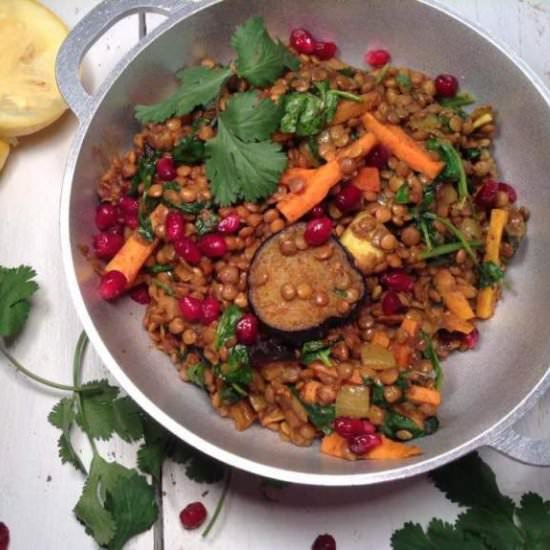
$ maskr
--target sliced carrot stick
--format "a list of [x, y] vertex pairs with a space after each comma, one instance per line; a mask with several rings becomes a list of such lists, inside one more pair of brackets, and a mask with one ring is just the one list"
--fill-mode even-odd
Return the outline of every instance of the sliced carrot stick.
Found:
[[378, 193], [380, 190], [380, 177], [379, 170], [375, 167], [370, 167], [366, 166], [361, 169], [358, 173], [356, 177], [353, 178], [352, 183], [361, 190], [365, 192]]
[[413, 319], [409, 318], [404, 318], [401, 324], [400, 328], [404, 330], [410, 337], [415, 337], [419, 328], [419, 322]]
[[404, 131], [398, 126], [380, 123], [371, 113], [366, 113], [362, 118], [365, 128], [374, 134], [382, 144], [386, 146], [394, 155], [403, 161], [411, 168], [433, 179], [440, 173], [444, 166], [443, 162], [433, 160], [427, 151]]
[[349, 450], [348, 443], [343, 437], [334, 432], [332, 434], [324, 436], [321, 442], [321, 453], [335, 457], [350, 460], [356, 460], [357, 457]]
[[492, 317], [494, 313], [496, 302], [497, 295], [496, 290], [492, 287], [487, 287], [480, 290], [477, 297], [476, 310], [477, 317], [481, 319], [488, 319]]
[[417, 385], [412, 384], [407, 391], [407, 396], [409, 400], [419, 404], [429, 404], [435, 406], [439, 406], [441, 402], [441, 394], [438, 390]]
[[474, 325], [470, 322], [466, 320], [461, 319], [449, 311], [446, 311], [443, 316], [442, 324], [444, 328], [450, 332], [459, 332], [463, 334], [468, 334], [474, 330]]
[[378, 331], [375, 331], [371, 342], [375, 344], [377, 344], [385, 348], [388, 348], [390, 342], [389, 338], [385, 332], [381, 330], [376, 330]]
[[336, 125], [341, 124], [352, 118], [357, 118], [372, 109], [375, 104], [379, 101], [380, 97], [378, 91], [373, 91], [361, 96], [361, 101], [346, 100], [344, 99], [339, 101], [334, 117], [332, 118], [331, 125]]
[[[343, 175], [341, 171], [339, 160], [349, 155], [358, 158], [367, 154], [377, 141], [372, 134], [366, 133], [355, 142], [340, 152], [337, 159], [330, 161], [318, 168], [314, 169], [290, 168], [282, 175], [281, 182], [287, 184], [294, 178], [300, 179], [305, 183], [300, 193], [289, 193], [280, 200], [277, 207], [289, 222], [294, 222], [324, 199], [332, 187], [340, 181]], [[350, 155], [351, 151], [355, 154]]]
[[364, 456], [364, 458], [381, 460], [404, 459], [422, 454], [422, 450], [419, 446], [409, 445], [389, 439], [382, 435], [382, 444], [375, 447]]
[[[128, 239], [114, 257], [110, 261], [105, 268], [105, 272], [114, 271], [119, 271], [124, 274], [128, 282], [128, 286], [132, 285], [144, 264], [154, 250], [157, 244], [157, 240], [151, 241], [144, 240], [136, 231]], [[152, 213], [150, 217], [153, 228], [164, 222], [168, 210], [165, 206], [159, 205]]]
[[443, 300], [447, 308], [460, 319], [467, 321], [476, 316], [470, 305], [466, 297], [459, 290], [452, 290], [442, 293]]
[[392, 348], [392, 352], [398, 365], [403, 368], [408, 366], [411, 356], [412, 350], [409, 345], [403, 344], [393, 344]]

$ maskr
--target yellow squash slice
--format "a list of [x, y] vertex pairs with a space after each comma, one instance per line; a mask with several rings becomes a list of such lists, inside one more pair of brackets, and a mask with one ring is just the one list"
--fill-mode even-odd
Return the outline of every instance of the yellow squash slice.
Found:
[[14, 137], [30, 134], [43, 128], [55, 121], [65, 111], [66, 106], [58, 90], [55, 78], [55, 61], [58, 50], [67, 33], [67, 27], [56, 15], [34, 0], [0, 0], [0, 137]]

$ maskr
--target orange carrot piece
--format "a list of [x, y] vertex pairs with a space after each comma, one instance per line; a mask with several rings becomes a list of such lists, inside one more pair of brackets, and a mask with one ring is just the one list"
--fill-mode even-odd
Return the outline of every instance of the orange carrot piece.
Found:
[[[114, 257], [110, 261], [105, 268], [105, 272], [114, 271], [119, 271], [124, 274], [128, 282], [128, 287], [133, 284], [139, 272], [157, 245], [157, 240], [151, 241], [144, 240], [136, 231], [128, 239]], [[160, 205], [151, 213], [150, 220], [153, 228], [164, 222], [168, 210], [165, 206]]]
[[463, 334], [468, 334], [474, 330], [475, 326], [471, 322], [461, 319], [449, 311], [446, 311], [443, 316], [442, 324], [444, 328], [450, 332], [459, 332]]
[[409, 400], [419, 404], [428, 404], [438, 407], [441, 403], [441, 394], [438, 390], [417, 385], [412, 384], [407, 391], [407, 397]]
[[276, 206], [290, 223], [294, 222], [300, 218], [312, 208], [321, 202], [327, 195], [331, 188], [341, 180], [343, 175], [340, 168], [339, 159], [344, 158], [351, 152], [358, 153], [355, 158], [366, 155], [378, 140], [371, 134], [367, 132], [355, 142], [339, 153], [338, 158], [327, 163], [316, 169], [290, 168], [281, 177], [281, 183], [287, 183], [294, 178], [300, 178], [304, 183], [304, 188], [298, 193], [287, 193]]
[[370, 92], [361, 96], [361, 101], [346, 100], [344, 99], [339, 101], [335, 114], [330, 124], [335, 125], [341, 124], [352, 118], [358, 118], [370, 110], [374, 106], [375, 102], [379, 100], [379, 94], [375, 90], [374, 92]]
[[404, 330], [410, 337], [415, 337], [419, 328], [419, 322], [413, 319], [409, 318], [404, 318], [401, 324], [400, 328]]
[[403, 161], [411, 168], [418, 172], [422, 173], [431, 179], [435, 179], [445, 165], [440, 161], [433, 160], [427, 151], [401, 128], [397, 126], [381, 123], [370, 113], [366, 113], [362, 118], [365, 128], [374, 134], [382, 144], [386, 146], [394, 155]]
[[302, 400], [307, 403], [312, 404], [317, 402], [317, 392], [321, 385], [319, 381], [314, 380], [310, 380], [305, 383], [303, 389], [302, 387], [301, 396]]
[[501, 209], [492, 209], [491, 211], [490, 222], [486, 242], [485, 261], [491, 261], [497, 264], [500, 264], [500, 258], [499, 254], [503, 231], [508, 219], [508, 211]]
[[398, 365], [403, 368], [408, 366], [410, 359], [412, 351], [409, 345], [403, 344], [394, 344], [392, 347], [392, 351], [396, 361]]
[[385, 332], [380, 330], [376, 330], [378, 331], [375, 331], [371, 342], [375, 344], [377, 344], [385, 348], [388, 348], [390, 342], [389, 338]]
[[321, 453], [335, 457], [350, 460], [356, 460], [357, 457], [349, 450], [348, 443], [343, 437], [334, 432], [332, 434], [324, 436], [321, 442]]
[[487, 287], [479, 290], [477, 297], [476, 310], [477, 317], [485, 320], [490, 318], [493, 316], [495, 309], [497, 295], [496, 293], [496, 289], [491, 287]]
[[409, 445], [389, 439], [382, 435], [382, 444], [374, 448], [365, 455], [364, 458], [382, 460], [403, 459], [408, 458], [422, 454], [422, 448], [413, 445]]
[[378, 193], [381, 187], [380, 182], [380, 177], [379, 170], [375, 167], [370, 167], [366, 166], [360, 170], [355, 178], [353, 178], [352, 183], [361, 190], [365, 192]]
[[467, 321], [476, 316], [470, 305], [466, 297], [460, 292], [456, 290], [453, 290], [442, 293], [443, 300], [447, 308], [460, 319]]

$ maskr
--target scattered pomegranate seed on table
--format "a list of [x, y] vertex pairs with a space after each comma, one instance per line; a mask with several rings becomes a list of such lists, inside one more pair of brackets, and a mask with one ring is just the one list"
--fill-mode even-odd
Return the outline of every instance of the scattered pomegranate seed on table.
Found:
[[142, 305], [146, 305], [150, 303], [151, 299], [148, 290], [148, 285], [145, 283], [133, 287], [129, 292], [129, 295], [132, 300]]
[[239, 343], [247, 345], [251, 345], [255, 343], [257, 339], [258, 333], [258, 320], [256, 316], [252, 314], [248, 313], [243, 315], [237, 323], [236, 328], [236, 336]]
[[448, 74], [441, 74], [436, 77], [435, 82], [435, 86], [436, 92], [438, 96], [446, 98], [450, 98], [455, 96], [458, 90], [459, 85], [456, 77], [452, 75]]
[[197, 501], [189, 504], [184, 508], [181, 511], [179, 515], [180, 521], [182, 525], [185, 529], [195, 529], [201, 526], [204, 522], [207, 516], [207, 511], [205, 507], [201, 502]]
[[391, 58], [390, 54], [387, 50], [383, 49], [378, 49], [366, 52], [365, 59], [366, 63], [370, 65], [375, 68], [379, 68], [385, 65], [390, 62]]
[[332, 220], [326, 216], [309, 221], [304, 232], [304, 237], [309, 246], [318, 246], [325, 243], [330, 238], [332, 230]]
[[100, 296], [107, 301], [114, 300], [123, 294], [127, 286], [128, 282], [124, 274], [116, 270], [112, 270], [103, 275], [100, 282], [99, 289]]
[[164, 181], [171, 181], [176, 178], [177, 174], [173, 159], [169, 157], [162, 157], [157, 161], [156, 166], [156, 173], [159, 178]]
[[314, 542], [312, 546], [312, 550], [336, 550], [336, 542], [333, 536], [329, 534], [322, 534], [317, 537]]

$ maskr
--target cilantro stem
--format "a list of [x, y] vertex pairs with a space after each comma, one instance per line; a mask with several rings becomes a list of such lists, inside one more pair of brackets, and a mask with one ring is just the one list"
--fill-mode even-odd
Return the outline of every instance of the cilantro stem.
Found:
[[445, 218], [439, 216], [435, 216], [435, 219], [445, 226], [461, 243], [463, 247], [472, 259], [475, 265], [478, 265], [478, 260], [472, 248], [462, 232], [453, 224]]
[[361, 96], [348, 92], [347, 92], [340, 90], [330, 90], [331, 93], [344, 99], [346, 99], [357, 102], [362, 102], [363, 100]]
[[0, 346], [0, 353], [14, 366], [16, 370], [22, 372], [24, 375], [38, 383], [45, 386], [64, 391], [77, 392], [81, 391], [80, 387], [71, 386], [51, 381], [44, 378], [28, 370], [19, 363], [5, 348], [1, 343]]
[[220, 497], [213, 515], [205, 529], [202, 534], [202, 538], [206, 538], [210, 532], [214, 525], [220, 513], [222, 508], [230, 486], [232, 475], [232, 469], [228, 467], [223, 488]]
[[[435, 247], [420, 254], [421, 259], [428, 259], [439, 256], [445, 255], [459, 250], [464, 248], [463, 243], [459, 241], [456, 242], [448, 243], [441, 245]], [[470, 247], [475, 248], [482, 246], [482, 243], [479, 241], [469, 241]]]

